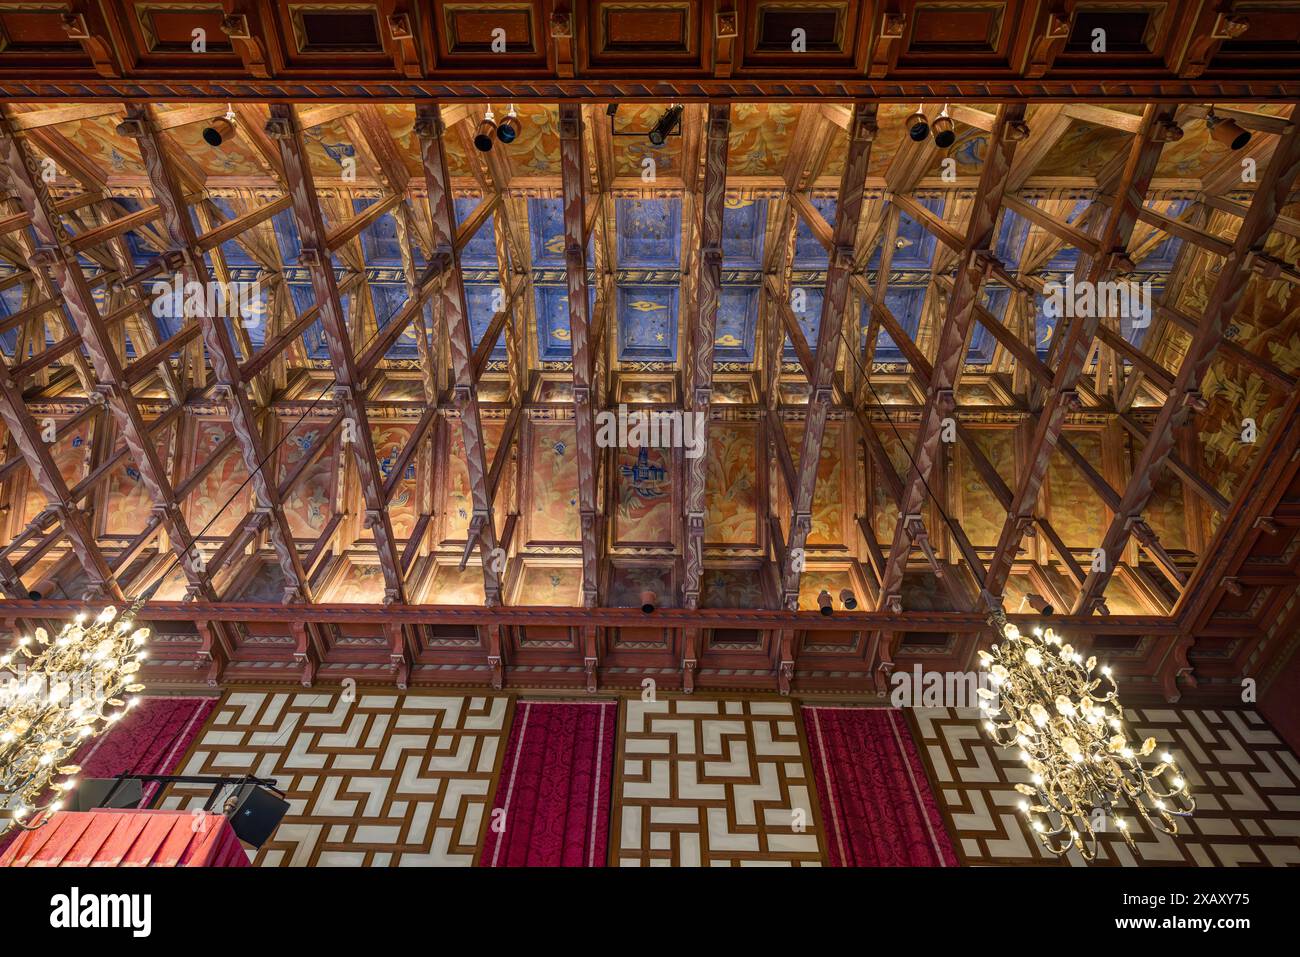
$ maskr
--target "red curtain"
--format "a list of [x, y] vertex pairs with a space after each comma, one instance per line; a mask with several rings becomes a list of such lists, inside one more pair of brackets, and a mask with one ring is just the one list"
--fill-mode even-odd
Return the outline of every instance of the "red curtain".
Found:
[[957, 858], [924, 773], [922, 762], [902, 714], [894, 709], [803, 707], [803, 711], [831, 866], [957, 866]]
[[480, 866], [604, 866], [607, 848], [617, 712], [617, 702], [520, 702], [516, 709], [485, 842], [479, 860]]
[[86, 812], [57, 812], [41, 828], [20, 833], [0, 858], [0, 867], [158, 866], [165, 867], [250, 867], [249, 859], [225, 815], [155, 810], [97, 810]]
[[[78, 753], [74, 762], [81, 765], [80, 778], [107, 778], [122, 773], [167, 774], [175, 771], [215, 705], [216, 699], [193, 697], [146, 697], [107, 733], [87, 743]], [[158, 784], [146, 784], [143, 796], [145, 805], [158, 788]]]

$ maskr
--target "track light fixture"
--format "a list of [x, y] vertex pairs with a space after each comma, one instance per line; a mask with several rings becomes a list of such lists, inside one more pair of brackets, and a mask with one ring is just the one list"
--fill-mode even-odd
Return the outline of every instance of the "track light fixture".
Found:
[[842, 606], [847, 610], [854, 610], [857, 606], [857, 601], [853, 592], [849, 589], [845, 588], [840, 591], [840, 598]]
[[935, 145], [941, 149], [947, 149], [955, 143], [956, 136], [955, 131], [955, 122], [948, 116], [947, 104], [931, 126]]
[[1170, 116], [1164, 116], [1157, 120], [1156, 128], [1153, 134], [1153, 140], [1160, 142], [1177, 142], [1183, 138], [1184, 131]]
[[202, 136], [205, 142], [212, 147], [220, 147], [226, 140], [233, 139], [237, 134], [237, 128], [235, 124], [236, 116], [232, 106], [228, 103], [228, 109], [224, 115], [211, 121], [209, 125], [203, 129]]
[[511, 104], [509, 111], [496, 130], [496, 138], [504, 144], [510, 144], [515, 140], [520, 130], [520, 124], [515, 106]]
[[923, 112], [917, 111], [909, 116], [905, 122], [909, 137], [913, 142], [922, 142], [930, 136], [930, 127], [928, 119]]
[[1250, 141], [1252, 134], [1244, 129], [1232, 119], [1217, 116], [1211, 107], [1206, 117], [1206, 122], [1211, 138], [1215, 141], [1227, 146], [1233, 151], [1237, 151], [1245, 147]]
[[1042, 596], [1035, 593], [1030, 593], [1025, 596], [1024, 601], [1039, 614], [1045, 616], [1051, 616], [1054, 612], [1054, 607]]
[[651, 614], [656, 610], [658, 597], [656, 592], [652, 590], [643, 590], [640, 595], [641, 599], [641, 610], [646, 614]]
[[669, 136], [676, 132], [680, 131], [680, 122], [683, 111], [683, 107], [679, 105], [672, 105], [664, 112], [647, 135], [650, 143], [656, 147], [663, 146]]
[[489, 152], [493, 147], [493, 136], [497, 131], [493, 110], [488, 110], [485, 114], [484, 118], [479, 125], [473, 140], [475, 148], [481, 152]]
[[828, 590], [824, 589], [818, 594], [817, 599], [819, 609], [822, 615], [829, 616], [833, 614], [833, 608], [832, 597]]
[[1005, 132], [1004, 134], [1007, 140], [1015, 142], [1026, 140], [1030, 134], [1030, 129], [1027, 123], [1022, 120], [1015, 120], [1006, 122]]

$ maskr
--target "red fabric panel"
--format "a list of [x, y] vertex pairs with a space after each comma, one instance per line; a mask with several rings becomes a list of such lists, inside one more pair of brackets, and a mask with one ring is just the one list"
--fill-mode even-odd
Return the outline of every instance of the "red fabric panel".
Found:
[[[520, 702], [516, 709], [487, 834], [479, 862], [481, 866], [604, 866], [606, 861], [617, 713], [617, 702]], [[499, 820], [505, 825], [499, 834], [492, 825]]]
[[225, 816], [210, 813], [199, 818], [187, 811], [135, 810], [99, 810], [87, 812], [58, 812], [36, 831], [21, 832], [0, 858], [0, 866], [23, 867], [134, 866], [250, 867], [248, 857]]
[[[175, 772], [187, 750], [215, 705], [217, 699], [192, 697], [146, 697], [106, 734], [87, 743], [78, 753], [75, 762], [82, 765], [81, 778], [108, 778], [121, 773], [166, 774]], [[160, 785], [145, 784], [142, 802], [146, 805]]]
[[825, 832], [831, 866], [955, 866], [959, 863], [905, 720], [896, 709], [803, 707], [803, 712]]

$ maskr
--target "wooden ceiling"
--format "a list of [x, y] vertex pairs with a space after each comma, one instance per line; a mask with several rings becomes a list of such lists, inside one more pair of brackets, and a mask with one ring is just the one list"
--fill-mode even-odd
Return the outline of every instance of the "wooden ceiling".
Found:
[[[1296, 375], [1300, 375], [1299, 134], [1293, 121], [1294, 73], [1272, 5], [902, 3], [893, 8], [772, 2], [717, 9], [684, 3], [375, 5], [376, 50], [342, 49], [340, 37], [363, 38], [367, 5], [0, 4], [0, 90], [17, 94], [0, 121], [0, 408], [4, 429], [0, 612], [14, 628], [75, 613], [83, 601], [153, 594], [154, 683], [340, 680], [575, 687], [722, 687], [853, 694], [882, 689], [896, 667], [971, 668], [989, 594], [1020, 613], [1030, 592], [1050, 600], [1077, 641], [1116, 661], [1135, 695], [1226, 697], [1286, 656], [1297, 619]], [[706, 454], [598, 448], [593, 416], [619, 405], [708, 416]], [[1058, 319], [1043, 306], [1044, 284], [1068, 279], [1148, 283], [1155, 304], [1149, 323]], [[159, 314], [157, 282], [257, 282], [253, 315]], [[958, 136], [949, 150], [908, 140], [904, 122], [917, 103], [829, 103], [886, 87], [898, 98], [942, 90]], [[470, 137], [488, 107], [500, 118], [516, 104], [520, 137], [480, 154]], [[1252, 135], [1239, 153], [1207, 135], [1209, 104]], [[644, 133], [675, 99], [686, 103], [679, 135], [652, 149]], [[235, 133], [213, 148], [200, 135], [230, 104]], [[187, 39], [198, 15], [215, 59], [197, 67]], [[1076, 51], [1093, 29], [1107, 29], [1116, 59]], [[803, 22], [808, 53], [774, 44]], [[508, 52], [482, 47], [499, 15]], [[834, 617], [815, 612], [822, 588], [836, 596]], [[646, 588], [658, 595], [652, 618], [638, 610]], [[1051, 93], [1077, 102], [1024, 102]]]
[[[500, 95], [506, 82], [516, 100], [568, 97], [603, 99], [810, 97], [1096, 98], [1109, 96], [1278, 98], [1297, 95], [1300, 44], [1294, 3], [1283, 0], [883, 0], [522, 0], [515, 2], [314, 0], [303, 2], [105, 0], [0, 3], [0, 95], [8, 99], [103, 96], [175, 100], [264, 96], [295, 99], [420, 96], [480, 99]], [[1097, 30], [1106, 31], [1105, 51], [1096, 48]], [[202, 30], [202, 53], [196, 52], [195, 30]]]

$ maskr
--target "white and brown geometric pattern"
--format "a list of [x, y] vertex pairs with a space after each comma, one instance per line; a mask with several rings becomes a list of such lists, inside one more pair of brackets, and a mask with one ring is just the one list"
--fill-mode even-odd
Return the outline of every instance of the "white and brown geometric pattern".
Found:
[[[1175, 754], [1197, 800], [1194, 817], [1178, 819], [1179, 833], [1175, 838], [1153, 831], [1135, 814], [1127, 814], [1137, 845], [1136, 856], [1116, 833], [1102, 833], [1095, 865], [1300, 866], [1300, 762], [1255, 711], [1178, 708], [1129, 709], [1128, 718], [1135, 740], [1151, 736]], [[913, 709], [918, 742], [944, 815], [964, 864], [1059, 863], [1032, 838], [1016, 808], [1019, 797], [1013, 785], [1028, 781], [1028, 774], [1014, 753], [995, 747], [979, 727], [974, 710]], [[1079, 866], [1086, 862], [1073, 851], [1064, 861]]]
[[[245, 773], [277, 780], [291, 807], [273, 837], [253, 857], [255, 864], [274, 866], [410, 866], [471, 865], [483, 832], [510, 711], [508, 697], [371, 692], [358, 688], [354, 695], [284, 691], [230, 691], [225, 694], [178, 774], [237, 775]], [[172, 808], [201, 806], [208, 789], [174, 785], [160, 806]]]
[[807, 866], [821, 864], [820, 825], [796, 708], [787, 700], [716, 700], [694, 696], [645, 702], [635, 698], [626, 701], [618, 755], [610, 862], [625, 866], [720, 866], [763, 865]]

